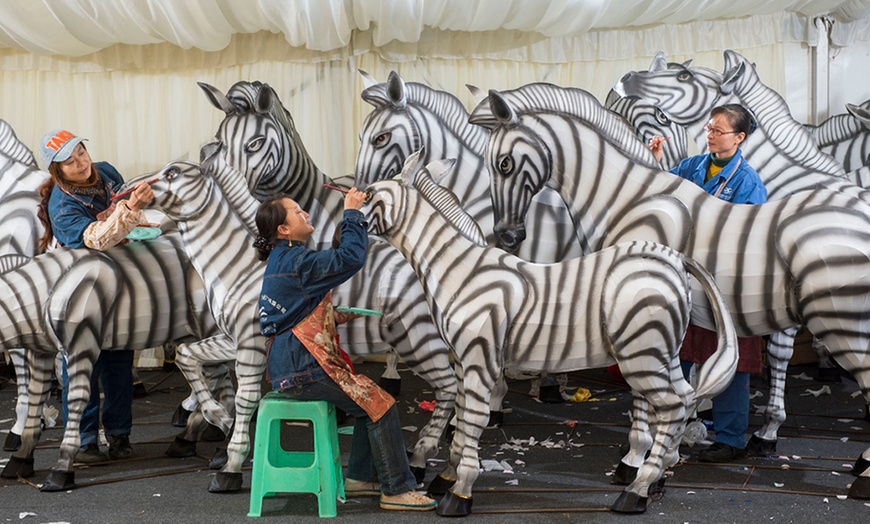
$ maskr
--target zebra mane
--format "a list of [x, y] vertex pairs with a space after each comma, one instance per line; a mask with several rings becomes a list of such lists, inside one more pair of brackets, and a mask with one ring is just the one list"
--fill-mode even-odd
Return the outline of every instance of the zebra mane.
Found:
[[[405, 102], [413, 105], [432, 114], [448, 128], [454, 132], [464, 144], [482, 144], [484, 139], [482, 131], [475, 126], [467, 126], [469, 113], [456, 96], [448, 92], [434, 89], [424, 84], [413, 82], [403, 83]], [[378, 108], [385, 106], [397, 107], [396, 102], [390, 95], [389, 90], [391, 86], [389, 81], [368, 87], [362, 93], [362, 99]], [[402, 81], [396, 73], [396, 80], [390, 81]]]
[[437, 183], [435, 179], [443, 176], [445, 172], [454, 168], [455, 159], [444, 159], [431, 162], [425, 166], [419, 165], [424, 154], [422, 150], [414, 153], [408, 157], [403, 168], [403, 172], [399, 175], [404, 185], [414, 188], [424, 200], [431, 204], [444, 219], [470, 241], [480, 246], [486, 246], [485, 236], [476, 221], [461, 206], [459, 200], [453, 192]]
[[19, 140], [11, 126], [4, 120], [0, 118], [0, 153], [9, 158], [17, 162], [37, 168], [37, 163], [30, 149]]
[[500, 92], [490, 91], [490, 95], [472, 111], [469, 122], [492, 130], [503, 123], [492, 110], [491, 101], [495, 95], [502, 97], [518, 117], [524, 114], [547, 112], [567, 115], [582, 120], [594, 128], [620, 150], [631, 158], [645, 161], [652, 166], [652, 155], [644, 143], [637, 138], [634, 128], [622, 117], [607, 109], [591, 93], [579, 88], [567, 88], [548, 83], [531, 83], [509, 91]]

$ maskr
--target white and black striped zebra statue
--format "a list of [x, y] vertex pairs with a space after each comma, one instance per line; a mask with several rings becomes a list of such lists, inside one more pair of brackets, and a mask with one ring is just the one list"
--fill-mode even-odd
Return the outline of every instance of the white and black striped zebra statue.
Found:
[[[460, 208], [456, 196], [433, 181], [451, 167], [452, 161], [437, 161], [424, 168], [417, 153], [408, 158], [400, 180], [381, 181], [369, 186], [371, 201], [364, 208], [372, 231], [397, 247], [411, 264], [423, 286], [443, 337], [455, 352], [456, 364], [462, 369], [457, 406], [459, 423], [450, 450], [448, 467], [430, 484], [429, 493], [444, 494], [436, 510], [442, 515], [459, 516], [471, 513], [473, 484], [479, 474], [478, 443], [487, 420], [491, 390], [504, 366], [537, 371], [562, 372], [617, 363], [635, 395], [635, 407], [656, 413], [655, 443], [635, 478], [613, 505], [615, 511], [634, 513], [645, 511], [649, 488], [661, 481], [663, 471], [678, 461], [677, 447], [695, 398], [713, 395], [729, 384], [736, 367], [736, 332], [712, 277], [700, 266], [669, 248], [649, 242], [629, 242], [582, 258], [551, 264], [533, 264], [484, 244], [484, 237], [472, 218]], [[720, 337], [716, 355], [703, 367], [697, 392], [681, 377], [678, 351], [690, 318], [691, 299], [688, 273], [696, 278], [710, 302]]]
[[[870, 226], [870, 206], [859, 198], [827, 189], [807, 191], [761, 205], [732, 205], [708, 194], [692, 183], [660, 170], [642, 166], [633, 160], [644, 144], [627, 138], [634, 131], [618, 124], [592, 95], [580, 89], [568, 89], [548, 84], [533, 84], [502, 93], [494, 91], [472, 112], [471, 121], [491, 129], [487, 154], [494, 194], [499, 195], [496, 212], [500, 223], [520, 238], [528, 199], [542, 186], [555, 187], [569, 206], [592, 252], [628, 240], [648, 240], [665, 244], [692, 257], [713, 273], [726, 300], [740, 336], [764, 335], [803, 324], [826, 345], [834, 359], [856, 378], [866, 401], [870, 401]], [[870, 499], [870, 447], [856, 461], [852, 472], [859, 476], [849, 489], [849, 497]], [[696, 290], [691, 321], [702, 327], [712, 326], [705, 299]]]

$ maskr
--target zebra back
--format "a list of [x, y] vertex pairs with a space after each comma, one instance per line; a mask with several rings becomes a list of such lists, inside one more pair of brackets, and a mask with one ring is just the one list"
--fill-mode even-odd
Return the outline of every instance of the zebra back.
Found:
[[829, 154], [841, 163], [846, 171], [850, 172], [870, 164], [870, 99], [859, 105], [847, 104], [847, 113], [832, 116], [817, 126], [808, 128], [822, 151]]

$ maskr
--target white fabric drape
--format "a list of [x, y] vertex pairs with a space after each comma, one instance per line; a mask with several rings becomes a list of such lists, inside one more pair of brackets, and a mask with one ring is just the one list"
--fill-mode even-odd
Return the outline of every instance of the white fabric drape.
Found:
[[[862, 9], [870, 0], [833, 1], [815, 0], [778, 2], [669, 0], [600, 0], [595, 2], [519, 0], [359, 0], [355, 1], [279, 0], [5, 0], [0, 3], [0, 114], [32, 149], [45, 131], [62, 126], [90, 139], [88, 146], [95, 159], [112, 161], [127, 178], [155, 170], [175, 158], [198, 159], [199, 146], [211, 139], [223, 114], [209, 104], [195, 82], [207, 82], [225, 91], [237, 80], [259, 80], [271, 84], [292, 114], [309, 152], [327, 175], [351, 173], [358, 144], [358, 129], [371, 108], [359, 99], [363, 84], [356, 68], [364, 69], [382, 81], [395, 69], [408, 81], [418, 81], [454, 93], [470, 109], [474, 104], [464, 84], [504, 90], [537, 80], [584, 88], [603, 100], [612, 84], [628, 70], [646, 69], [656, 52], [664, 49], [670, 61], [688, 61], [722, 71], [724, 49], [735, 49], [755, 63], [763, 81], [787, 97], [794, 85], [806, 84], [807, 63], [808, 48], [820, 37], [811, 17], [826, 13], [836, 24], [863, 24]], [[860, 103], [870, 95], [853, 84], [849, 99]], [[870, 40], [856, 29], [851, 39]]]

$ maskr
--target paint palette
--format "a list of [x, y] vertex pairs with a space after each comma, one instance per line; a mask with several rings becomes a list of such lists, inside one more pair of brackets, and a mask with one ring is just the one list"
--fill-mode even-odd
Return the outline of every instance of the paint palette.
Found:
[[135, 241], [150, 240], [158, 237], [162, 234], [162, 230], [157, 227], [135, 227], [126, 237], [128, 240]]
[[344, 313], [348, 313], [366, 316], [381, 316], [384, 314], [382, 312], [368, 309], [352, 307], [338, 306], [334, 310]]

